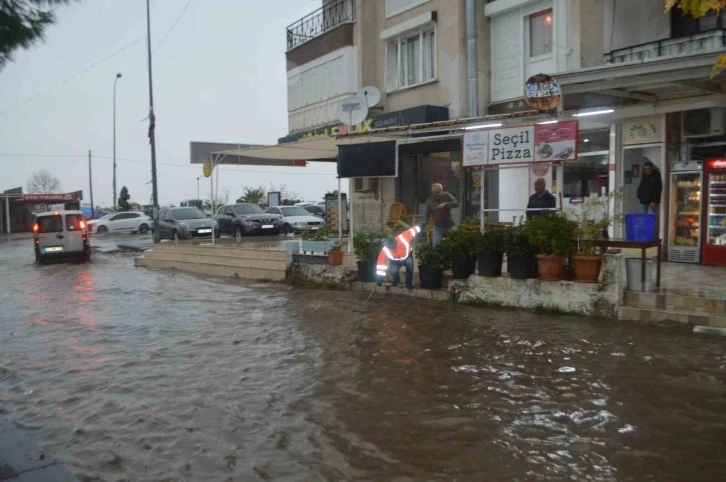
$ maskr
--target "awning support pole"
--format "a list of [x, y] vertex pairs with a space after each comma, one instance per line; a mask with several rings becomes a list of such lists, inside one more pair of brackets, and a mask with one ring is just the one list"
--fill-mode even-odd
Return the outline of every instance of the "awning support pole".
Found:
[[348, 254], [352, 254], [354, 251], [353, 247], [354, 229], [354, 203], [352, 197], [353, 193], [351, 190], [351, 198], [348, 203], [350, 212], [350, 218], [348, 221]]
[[[210, 197], [212, 209], [212, 215], [213, 217], [216, 213], [215, 201], [214, 194], [214, 184], [213, 180], [214, 178], [213, 173], [215, 157], [213, 153], [210, 157], [210, 177], [209, 175], [210, 181]], [[216, 240], [214, 229], [213, 227], [212, 231], [212, 243], [214, 247], [216, 244]]]
[[6, 221], [6, 231], [9, 239], [11, 232], [10, 209], [9, 199], [9, 195], [5, 195]]
[[338, 229], [339, 243], [342, 248], [342, 222], [343, 224], [342, 217], [342, 203], [341, 184], [341, 180], [338, 176]]

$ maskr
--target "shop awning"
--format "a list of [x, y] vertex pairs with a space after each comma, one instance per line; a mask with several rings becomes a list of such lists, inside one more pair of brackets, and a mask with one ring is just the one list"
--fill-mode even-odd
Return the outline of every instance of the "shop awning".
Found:
[[[340, 140], [333, 137], [321, 137], [308, 140], [264, 146], [259, 146], [216, 152], [212, 153], [219, 158], [227, 156], [238, 157], [242, 159], [249, 159], [250, 163], [240, 162], [240, 164], [289, 166], [294, 165], [293, 162], [299, 160], [323, 162], [335, 162], [338, 154], [338, 144], [351, 142], [347, 140]], [[355, 143], [381, 142], [394, 139], [389, 137], [373, 136], [362, 136], [356, 139]], [[227, 164], [222, 160], [221, 163]]]

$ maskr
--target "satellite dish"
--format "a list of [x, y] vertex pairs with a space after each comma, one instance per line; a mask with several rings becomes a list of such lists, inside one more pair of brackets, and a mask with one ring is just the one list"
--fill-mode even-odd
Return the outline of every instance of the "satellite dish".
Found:
[[361, 123], [366, 119], [368, 112], [368, 106], [366, 100], [362, 95], [357, 94], [352, 96], [344, 98], [338, 102], [337, 111], [337, 117], [344, 125], [352, 126]]
[[358, 95], [366, 99], [367, 104], [368, 108], [374, 107], [378, 105], [381, 99], [381, 95], [380, 91], [376, 87], [370, 86], [364, 86], [358, 93]]

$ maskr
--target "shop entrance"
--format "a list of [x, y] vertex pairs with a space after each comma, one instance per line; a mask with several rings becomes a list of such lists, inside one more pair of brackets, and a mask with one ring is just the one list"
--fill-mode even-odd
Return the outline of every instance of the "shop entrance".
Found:
[[665, 189], [667, 182], [665, 178], [665, 172], [662, 159], [663, 155], [663, 149], [661, 144], [650, 144], [623, 148], [622, 187], [624, 213], [642, 213], [643, 209], [637, 196], [638, 187], [643, 175], [643, 165], [649, 161], [653, 163], [658, 170], [664, 187], [660, 203], [658, 209], [656, 224], [656, 231], [663, 240], [663, 235], [662, 231], [664, 210], [663, 208], [666, 194]]

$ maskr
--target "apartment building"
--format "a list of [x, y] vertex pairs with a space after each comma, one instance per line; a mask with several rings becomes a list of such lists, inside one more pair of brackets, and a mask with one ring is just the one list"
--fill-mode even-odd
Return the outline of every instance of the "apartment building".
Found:
[[[465, 117], [469, 114], [467, 90], [465, 0], [326, 0], [320, 8], [287, 28], [288, 113], [289, 134], [278, 141], [282, 143], [335, 135], [349, 131], [364, 132], [370, 130], [414, 125]], [[404, 202], [410, 215], [422, 215], [422, 205], [430, 194], [430, 183], [441, 182], [453, 194], [465, 201], [471, 184], [478, 183], [478, 176], [462, 170], [459, 142], [440, 142], [409, 143], [399, 149], [398, 176], [350, 180], [350, 189], [355, 225], [362, 229], [380, 229], [393, 202]], [[378, 107], [370, 110], [368, 118], [356, 126], [346, 127], [337, 119], [336, 108], [341, 99], [355, 93], [363, 86], [374, 86], [382, 93]], [[459, 219], [468, 212], [479, 213], [479, 195], [474, 193], [455, 214]], [[488, 35], [479, 35], [477, 39], [478, 60], [481, 66], [487, 61]], [[486, 78], [477, 87], [482, 108], [488, 104], [489, 88]], [[477, 20], [478, 31], [487, 33], [487, 22], [481, 11]]]

